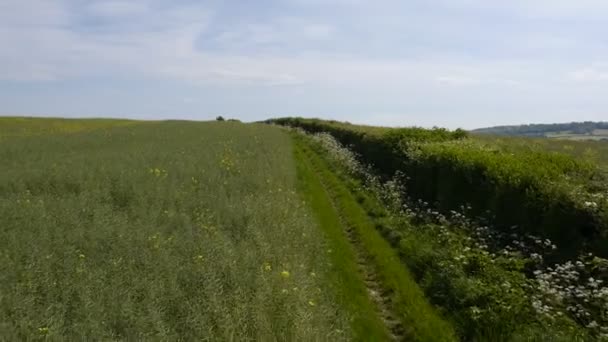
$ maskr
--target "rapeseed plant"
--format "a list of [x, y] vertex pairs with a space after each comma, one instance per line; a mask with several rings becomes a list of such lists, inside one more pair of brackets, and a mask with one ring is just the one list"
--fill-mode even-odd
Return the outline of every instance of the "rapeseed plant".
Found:
[[[33, 340], [45, 338], [56, 340], [174, 339], [179, 340], [281, 340], [288, 336], [302, 341], [335, 340], [335, 328], [345, 331], [337, 340], [349, 340], [352, 332], [348, 319], [350, 311], [340, 309], [327, 276], [324, 237], [307, 205], [302, 204], [296, 186], [298, 181], [290, 136], [278, 128], [256, 125], [217, 126], [204, 123], [144, 123], [108, 129], [112, 137], [106, 131], [88, 130], [83, 133], [47, 133], [15, 138], [4, 136], [0, 118], [0, 154], [9, 158], [0, 168], [0, 273], [0, 323], [0, 340]], [[318, 277], [300, 280], [289, 265], [302, 265], [307, 272], [314, 269]], [[219, 163], [226, 153], [230, 146], [230, 173]], [[305, 312], [312, 292], [317, 304], [314, 311]], [[332, 289], [319, 293], [313, 291], [317, 287]], [[280, 275], [282, 271], [290, 272], [288, 279]], [[274, 195], [268, 196], [267, 189], [275, 190]], [[253, 135], [260, 137], [256, 144]]]

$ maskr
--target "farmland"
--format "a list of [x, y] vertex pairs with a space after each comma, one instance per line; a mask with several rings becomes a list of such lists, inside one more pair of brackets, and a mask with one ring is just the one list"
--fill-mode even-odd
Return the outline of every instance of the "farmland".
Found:
[[514, 126], [501, 126], [477, 129], [472, 131], [475, 133], [484, 134], [491, 134], [503, 136], [517, 136], [540, 137], [544, 137], [552, 139], [569, 140], [581, 141], [582, 140], [599, 141], [608, 140], [608, 123], [604, 122], [596, 122], [589, 121], [585, 122], [576, 122], [561, 124], [538, 124]]
[[608, 337], [607, 241], [608, 222], [607, 181], [608, 150], [604, 143], [470, 135], [463, 131], [380, 128], [317, 120], [286, 118], [264, 123], [46, 119], [0, 118], [0, 333], [5, 340], [60, 339], [130, 340], [135, 339], [433, 341], [597, 340]]
[[[43, 121], [32, 120], [30, 128], [19, 122], [19, 134], [4, 135], [0, 149], [0, 252], [0, 333], [3, 340], [23, 340], [41, 337], [53, 339], [186, 339], [209, 337], [226, 340], [271, 339], [323, 340], [348, 338], [347, 312], [338, 309], [328, 276], [330, 260], [319, 230], [310, 211], [296, 193], [296, 171], [288, 136], [278, 128], [222, 123], [188, 123], [182, 122], [113, 124], [82, 121], [67, 121], [66, 132], [61, 132], [62, 122], [55, 123], [52, 132], [38, 128], [50, 126]], [[7, 118], [1, 126], [17, 126]]]

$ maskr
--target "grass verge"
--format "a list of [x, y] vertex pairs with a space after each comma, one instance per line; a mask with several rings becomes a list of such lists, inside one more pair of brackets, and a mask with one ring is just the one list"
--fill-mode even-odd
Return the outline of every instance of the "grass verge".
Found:
[[[453, 329], [449, 323], [444, 320], [426, 300], [423, 293], [408, 271], [401, 263], [398, 255], [376, 230], [364, 209], [357, 202], [348, 189], [330, 169], [321, 157], [309, 147], [303, 137], [295, 136], [297, 149], [296, 157], [301, 163], [308, 164], [305, 175], [309, 184], [315, 184], [316, 190], [313, 200], [326, 202], [312, 205], [320, 217], [327, 215], [334, 205], [352, 228], [360, 242], [370, 257], [378, 273], [381, 283], [390, 299], [392, 306], [395, 310], [398, 318], [406, 328], [409, 339], [419, 341], [451, 341], [456, 340]], [[341, 253], [348, 253], [347, 241], [341, 228], [336, 231], [336, 226], [340, 222], [338, 217], [334, 212], [332, 221], [328, 222], [332, 232], [331, 240], [342, 240]], [[330, 201], [322, 196], [323, 186], [330, 197]], [[347, 271], [351, 274], [356, 271], [352, 265]], [[352, 261], [352, 251], [348, 257]], [[324, 228], [329, 225], [324, 223]]]
[[352, 312], [351, 323], [355, 340], [364, 341], [382, 341], [388, 339], [388, 332], [368, 297], [366, 289], [356, 264], [354, 252], [348, 240], [344, 234], [340, 218], [317, 175], [311, 165], [303, 145], [297, 144], [294, 152], [296, 157], [299, 183], [299, 191], [312, 209], [327, 238], [328, 251], [331, 257], [332, 267], [330, 274], [338, 301], [348, 312]]

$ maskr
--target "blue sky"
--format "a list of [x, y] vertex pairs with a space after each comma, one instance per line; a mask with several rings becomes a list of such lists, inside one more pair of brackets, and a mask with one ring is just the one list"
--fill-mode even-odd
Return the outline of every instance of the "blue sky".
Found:
[[402, 126], [417, 125], [473, 128], [501, 124], [595, 120], [608, 120], [608, 3], [604, 0], [522, 0], [500, 1], [476, 0], [377, 0], [268, 0], [246, 1], [141, 0], [137, 1], [59, 0], [1, 0], [0, 5], [0, 114], [78, 117], [94, 116], [151, 119], [177, 118], [203, 120], [222, 115], [248, 121], [288, 115], [330, 118], [359, 123]]

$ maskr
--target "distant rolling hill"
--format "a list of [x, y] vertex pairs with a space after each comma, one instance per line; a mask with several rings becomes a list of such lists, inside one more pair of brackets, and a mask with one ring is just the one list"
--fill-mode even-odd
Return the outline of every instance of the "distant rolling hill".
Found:
[[595, 122], [587, 121], [585, 122], [557, 123], [555, 124], [535, 124], [504, 126], [498, 126], [473, 130], [472, 133], [514, 136], [524, 136], [541, 137], [565, 139], [578, 140], [608, 140], [608, 122]]

